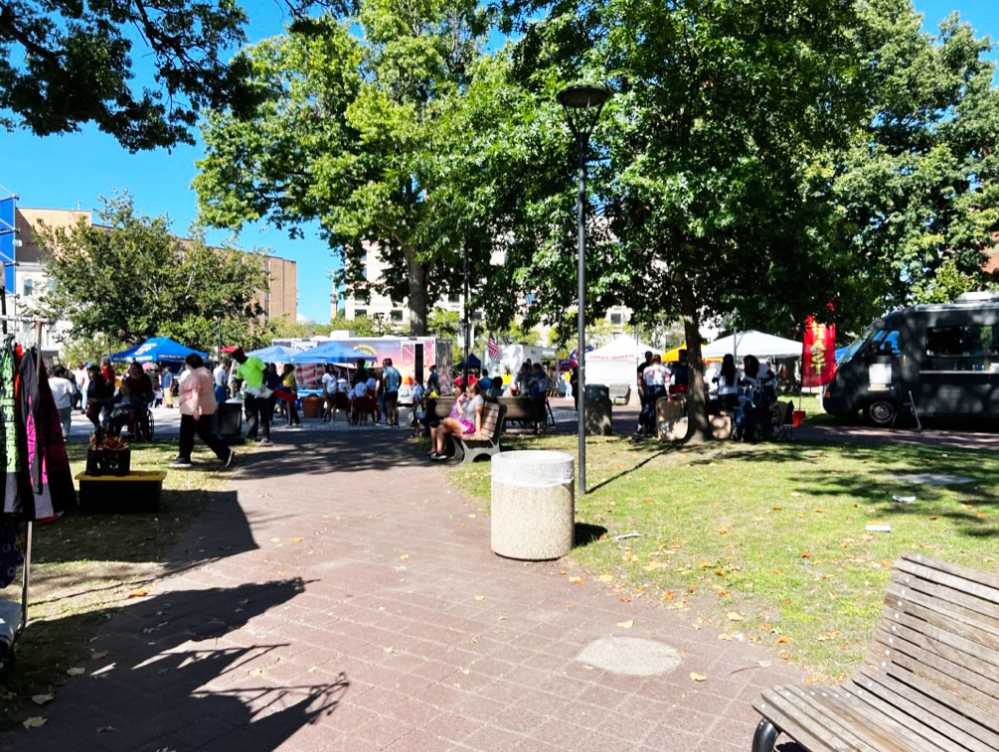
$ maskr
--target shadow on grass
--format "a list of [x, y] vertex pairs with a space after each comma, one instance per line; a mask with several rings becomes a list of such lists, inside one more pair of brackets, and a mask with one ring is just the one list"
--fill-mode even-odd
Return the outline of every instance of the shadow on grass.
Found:
[[[40, 729], [11, 734], [14, 743], [23, 733], [31, 733], [31, 749], [237, 749], [246, 752], [271, 752], [303, 727], [333, 712], [350, 686], [345, 674], [332, 675], [328, 682], [277, 684], [267, 679], [268, 669], [278, 664], [287, 643], [273, 643], [247, 634], [234, 643], [219, 645], [216, 641], [241, 627], [250, 619], [289, 602], [305, 588], [302, 579], [291, 579], [224, 588], [169, 592], [135, 601], [116, 612], [91, 647], [107, 654], [86, 664], [89, 676], [72, 679], [57, 693], [57, 702], [47, 709], [52, 721]], [[21, 650], [27, 652], [69, 628], [81, 614], [30, 625]]]
[[573, 546], [576, 548], [584, 547], [600, 540], [602, 536], [606, 535], [608, 531], [607, 527], [585, 523], [578, 522], [574, 524], [574, 537]]
[[[148, 563], [157, 565], [153, 578], [158, 579], [213, 561], [257, 549], [248, 520], [234, 491], [170, 490], [163, 492], [162, 511], [151, 513], [89, 513], [75, 510], [54, 523], [36, 527], [33, 561], [35, 565], [56, 565], [48, 567], [49, 573], [35, 580], [36, 590], [57, 590], [61, 594], [52, 600], [43, 596], [32, 600], [37, 605], [119, 587], [117, 582], [66, 592], [74, 583], [88, 578], [81, 568], [102, 582], [114, 578], [115, 570], [120, 568], [123, 579], [133, 581], [129, 565]], [[185, 528], [195, 517], [203, 520], [198, 533], [189, 534], [180, 546], [175, 545], [179, 528]]]

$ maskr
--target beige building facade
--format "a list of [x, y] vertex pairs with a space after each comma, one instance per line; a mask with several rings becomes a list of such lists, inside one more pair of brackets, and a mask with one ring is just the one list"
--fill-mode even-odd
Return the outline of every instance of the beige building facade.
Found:
[[[409, 331], [410, 313], [406, 300], [394, 301], [383, 295], [372, 293], [368, 301], [364, 301], [360, 296], [338, 298], [335, 291], [332, 296], [331, 317], [336, 318], [342, 301], [343, 315], [348, 320], [359, 318], [379, 318], [384, 321], [386, 331]], [[381, 280], [387, 266], [381, 258], [376, 244], [366, 244], [362, 262], [365, 279], [373, 284]], [[625, 333], [629, 329], [632, 310], [624, 306], [614, 306], [608, 310], [604, 318], [605, 330], [609, 329], [614, 336]], [[459, 289], [445, 299], [437, 301], [432, 307], [462, 314], [465, 298]], [[540, 336], [546, 343], [551, 327], [538, 326]], [[470, 312], [470, 319], [477, 321], [482, 319], [482, 312]], [[497, 273], [501, 273], [502, 254], [496, 254]], [[567, 316], [575, 316], [575, 309], [566, 311]], [[474, 334], [478, 346], [479, 331]]]

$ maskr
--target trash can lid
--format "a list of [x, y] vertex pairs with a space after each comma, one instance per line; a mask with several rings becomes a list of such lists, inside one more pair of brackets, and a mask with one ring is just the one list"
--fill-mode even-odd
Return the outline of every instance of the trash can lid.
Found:
[[491, 458], [492, 481], [527, 487], [542, 487], [572, 483], [574, 475], [574, 457], [566, 452], [540, 450], [522, 450], [498, 453]]

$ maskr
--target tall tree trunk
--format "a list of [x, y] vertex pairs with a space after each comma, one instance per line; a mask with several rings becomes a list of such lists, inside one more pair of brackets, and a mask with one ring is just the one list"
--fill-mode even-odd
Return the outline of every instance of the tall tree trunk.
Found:
[[708, 420], [704, 386], [703, 369], [701, 350], [701, 338], [699, 328], [699, 309], [694, 292], [689, 280], [683, 274], [676, 274], [673, 280], [680, 299], [680, 309], [685, 331], [688, 371], [688, 429], [685, 440], [689, 442], [700, 442], [712, 438]]
[[415, 249], [406, 248], [404, 252], [407, 268], [408, 298], [408, 304], [410, 312], [410, 324], [411, 334], [415, 336], [422, 336], [426, 335], [428, 313], [429, 295], [427, 287], [427, 271], [426, 266], [417, 260]]

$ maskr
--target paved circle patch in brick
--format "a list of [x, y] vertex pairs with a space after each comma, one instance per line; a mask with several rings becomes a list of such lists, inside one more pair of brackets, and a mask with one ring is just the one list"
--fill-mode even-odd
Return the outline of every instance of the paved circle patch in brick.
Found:
[[603, 638], [595, 641], [586, 646], [576, 658], [577, 661], [618, 674], [638, 676], [651, 676], [667, 673], [676, 669], [681, 664], [681, 657], [675, 649], [661, 642], [637, 638]]

